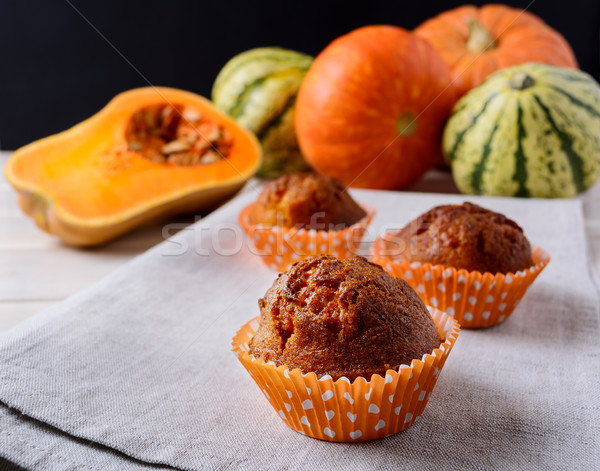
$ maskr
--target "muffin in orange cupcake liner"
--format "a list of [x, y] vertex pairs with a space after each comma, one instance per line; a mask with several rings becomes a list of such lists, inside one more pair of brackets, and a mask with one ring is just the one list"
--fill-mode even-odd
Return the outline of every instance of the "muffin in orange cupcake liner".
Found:
[[239, 217], [239, 222], [251, 242], [251, 250], [262, 259], [267, 266], [274, 270], [285, 271], [294, 263], [311, 255], [330, 254], [342, 259], [349, 258], [356, 254], [369, 224], [376, 213], [375, 209], [369, 206], [361, 204], [367, 215], [357, 222], [345, 228], [340, 229], [322, 230], [258, 225], [251, 222], [250, 216], [253, 204], [249, 204], [241, 211]]
[[427, 263], [404, 261], [397, 261], [389, 252], [389, 241], [380, 236], [370, 248], [371, 261], [379, 264], [391, 274], [408, 282], [418, 294], [426, 305], [438, 308], [453, 316], [465, 328], [478, 328], [489, 327], [504, 322], [512, 313], [529, 287], [550, 261], [550, 255], [539, 247], [532, 247], [533, 266], [515, 273], [482, 273]]
[[232, 341], [233, 349], [241, 362], [285, 424], [294, 430], [311, 437], [333, 442], [358, 442], [379, 439], [399, 432], [411, 426], [424, 410], [444, 364], [457, 339], [460, 327], [454, 318], [439, 310], [432, 309], [432, 316], [443, 342], [429, 354], [425, 354], [422, 359], [414, 359], [410, 365], [401, 365], [398, 371], [388, 370], [385, 376], [373, 375], [369, 381], [361, 376], [351, 383], [345, 376], [335, 381], [328, 374], [319, 378], [314, 372], [304, 374], [298, 369], [289, 370], [285, 365], [279, 366], [254, 357], [248, 353], [248, 344], [258, 328], [259, 316], [250, 321], [239, 330]]

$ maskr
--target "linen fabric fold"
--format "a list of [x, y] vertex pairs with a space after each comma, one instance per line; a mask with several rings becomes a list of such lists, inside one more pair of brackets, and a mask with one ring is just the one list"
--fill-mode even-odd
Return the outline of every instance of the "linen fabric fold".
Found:
[[330, 444], [295, 433], [283, 424], [231, 351], [231, 338], [240, 327], [258, 314], [257, 302], [277, 276], [254, 253], [237, 221], [239, 212], [257, 196], [249, 192], [138, 257], [88, 289], [31, 318], [0, 337], [0, 456], [26, 468], [47, 469], [328, 469], [404, 467], [408, 469], [577, 469], [594, 468], [600, 460], [600, 325], [598, 292], [587, 256], [580, 200], [533, 200], [355, 190], [352, 197], [377, 209], [377, 214], [364, 237], [359, 255], [368, 255], [368, 247], [382, 232], [398, 228], [435, 205], [470, 201], [503, 213], [520, 223], [532, 244], [542, 246], [553, 258], [506, 323], [487, 329], [462, 331], [423, 414], [412, 427], [390, 438], [359, 444]]

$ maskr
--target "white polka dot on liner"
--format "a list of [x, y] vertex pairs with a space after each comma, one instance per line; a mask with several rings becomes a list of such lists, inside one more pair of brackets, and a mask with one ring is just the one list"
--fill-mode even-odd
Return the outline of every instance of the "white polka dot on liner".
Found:
[[333, 391], [329, 390], [327, 391], [325, 391], [321, 396], [323, 401], [327, 401], [333, 397], [334, 395]]
[[377, 431], [385, 427], [386, 423], [384, 420], [380, 419], [374, 428], [376, 432]]
[[300, 420], [301, 423], [309, 427], [311, 427], [311, 425], [306, 416], [302, 416]]

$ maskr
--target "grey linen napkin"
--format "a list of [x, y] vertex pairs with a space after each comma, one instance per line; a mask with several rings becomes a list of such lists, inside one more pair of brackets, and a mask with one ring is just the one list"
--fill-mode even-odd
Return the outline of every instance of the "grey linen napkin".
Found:
[[519, 221], [531, 241], [550, 252], [552, 259], [507, 323], [486, 330], [463, 330], [424, 412], [411, 428], [387, 439], [361, 444], [333, 444], [308, 438], [285, 427], [231, 351], [230, 340], [240, 326], [258, 313], [257, 301], [276, 278], [249, 249], [236, 223], [239, 210], [257, 196], [246, 194], [139, 257], [85, 291], [23, 323], [0, 338], [0, 455], [26, 468], [62, 470], [79, 469], [315, 469], [533, 469], [592, 469], [600, 463], [600, 397], [599, 298], [588, 264], [580, 201], [546, 201], [362, 191], [354, 191], [355, 198], [379, 210], [365, 241], [367, 246], [382, 231], [399, 227], [434, 205], [469, 200], [502, 212]]

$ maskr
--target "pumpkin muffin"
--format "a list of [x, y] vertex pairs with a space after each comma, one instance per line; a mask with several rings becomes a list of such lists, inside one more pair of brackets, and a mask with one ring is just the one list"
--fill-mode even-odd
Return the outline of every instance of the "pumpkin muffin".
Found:
[[303, 259], [278, 277], [259, 303], [261, 314], [243, 325], [233, 338], [232, 345], [240, 361], [279, 416], [287, 426], [305, 435], [323, 440], [339, 442], [357, 442], [378, 439], [397, 433], [411, 426], [424, 410], [447, 358], [455, 343], [460, 329], [458, 322], [444, 312], [434, 309], [429, 312], [416, 294], [403, 280], [390, 276], [380, 267], [361, 257], [344, 260], [325, 255]]
[[370, 250], [373, 261], [380, 264], [393, 275], [404, 278], [416, 291], [426, 304], [440, 309], [455, 317], [462, 326], [476, 328], [492, 326], [504, 321], [510, 316], [530, 285], [549, 262], [549, 255], [539, 247], [532, 247], [517, 223], [503, 215], [471, 203], [466, 202], [461, 205], [441, 205], [433, 208], [409, 223], [401, 230], [384, 234], [375, 241]]
[[308, 229], [320, 229], [333, 227], [337, 229], [350, 226], [366, 216], [365, 210], [358, 205], [347, 192], [343, 183], [337, 179], [312, 173], [297, 173], [282, 176], [265, 184], [262, 191], [251, 212], [251, 219], [253, 223], [269, 226], [290, 227], [302, 227]]
[[343, 260], [323, 255], [306, 259], [292, 266], [288, 272], [281, 274], [259, 303], [261, 318], [259, 329], [250, 343], [250, 353], [267, 361], [319, 375], [331, 375], [335, 380], [343, 376], [352, 381], [359, 377], [369, 378], [376, 373], [384, 377], [387, 370], [406, 365], [439, 347], [442, 341], [430, 314], [418, 296], [405, 281], [391, 276], [380, 267], [361, 257]]
[[413, 261], [449, 266], [470, 271], [497, 273], [516, 272], [533, 266], [531, 247], [521, 228], [517, 223], [501, 214], [468, 202], [461, 205], [444, 205], [435, 207], [412, 221], [397, 233], [394, 238], [405, 246], [405, 257]]
[[239, 222], [252, 242], [253, 253], [261, 257], [264, 263], [271, 268], [278, 271], [285, 271], [294, 263], [309, 256], [329, 254], [339, 258], [349, 258], [357, 254], [363, 236], [375, 213], [372, 207], [356, 203], [339, 180], [313, 173], [298, 173], [283, 176], [266, 183], [257, 200], [244, 208], [239, 215]]

